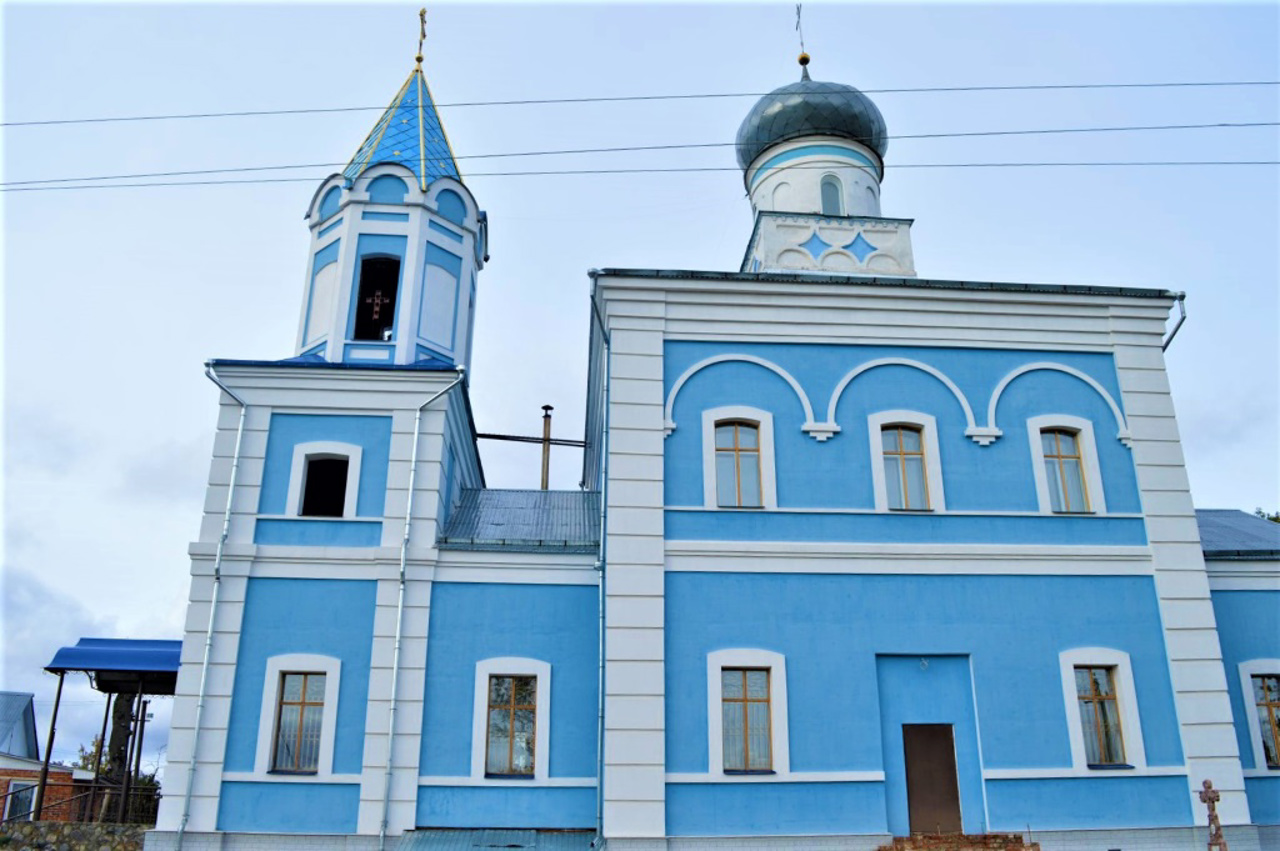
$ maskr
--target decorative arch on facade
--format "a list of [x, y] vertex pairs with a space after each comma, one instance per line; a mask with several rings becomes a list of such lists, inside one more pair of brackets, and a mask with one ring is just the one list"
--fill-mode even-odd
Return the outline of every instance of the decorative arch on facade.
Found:
[[[1067, 365], [1051, 362], [1034, 362], [1017, 368], [1006, 375], [995, 389], [989, 402], [987, 414], [987, 424], [984, 428], [976, 430], [988, 443], [1002, 435], [996, 421], [997, 408], [1001, 397], [1008, 385], [1021, 376], [1034, 371], [1054, 371], [1063, 373], [1078, 379], [1090, 386], [1107, 404], [1112, 413], [1118, 428], [1116, 436], [1127, 448], [1132, 446], [1131, 436], [1126, 419], [1115, 400], [1102, 385], [1089, 375]], [[979, 437], [973, 437], [980, 442]]]
[[[673, 384], [667, 398], [664, 413], [664, 434], [668, 435], [677, 428], [672, 416], [677, 395], [688, 380], [694, 375], [704, 369], [719, 363], [734, 362], [744, 362], [763, 367], [782, 378], [794, 391], [804, 410], [805, 422], [801, 429], [810, 434], [819, 426], [815, 422], [811, 403], [804, 389], [794, 377], [784, 369], [771, 361], [756, 356], [744, 354], [723, 354], [707, 358], [689, 367]], [[824, 440], [825, 436], [817, 439]]]
[[903, 366], [919, 370], [937, 379], [951, 392], [961, 406], [967, 424], [966, 435], [970, 435], [977, 428], [972, 409], [966, 397], [956, 384], [946, 375], [934, 367], [916, 360], [901, 358], [882, 358], [863, 363], [846, 374], [837, 385], [830, 399], [827, 412], [827, 422], [820, 426], [827, 431], [829, 436], [840, 431], [835, 419], [837, 406], [844, 392], [850, 383], [860, 375], [878, 367], [889, 366]]

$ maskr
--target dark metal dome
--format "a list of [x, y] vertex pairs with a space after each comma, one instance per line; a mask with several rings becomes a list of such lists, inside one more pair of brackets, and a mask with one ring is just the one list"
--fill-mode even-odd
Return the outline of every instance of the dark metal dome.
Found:
[[805, 79], [779, 88], [761, 98], [744, 119], [737, 134], [737, 157], [740, 165], [745, 171], [759, 154], [777, 143], [800, 137], [814, 135], [832, 135], [857, 141], [875, 151], [883, 158], [888, 145], [887, 129], [883, 117], [873, 101], [854, 87], [838, 83], [809, 80]]

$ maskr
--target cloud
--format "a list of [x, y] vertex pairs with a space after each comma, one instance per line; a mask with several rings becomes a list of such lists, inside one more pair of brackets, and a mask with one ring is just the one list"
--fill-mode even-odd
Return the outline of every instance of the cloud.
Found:
[[[0, 610], [3, 614], [4, 634], [0, 686], [7, 690], [35, 693], [37, 730], [43, 755], [57, 687], [57, 677], [43, 670], [60, 647], [74, 644], [80, 637], [111, 637], [117, 635], [116, 619], [93, 612], [70, 595], [55, 589], [28, 570], [8, 567], [0, 578]], [[70, 672], [65, 679], [53, 751], [55, 761], [73, 761], [81, 744], [88, 746], [100, 732], [106, 697], [91, 688], [85, 675]], [[142, 764], [150, 769], [157, 761], [157, 753], [167, 745], [170, 700], [153, 701], [154, 720], [148, 724]]]

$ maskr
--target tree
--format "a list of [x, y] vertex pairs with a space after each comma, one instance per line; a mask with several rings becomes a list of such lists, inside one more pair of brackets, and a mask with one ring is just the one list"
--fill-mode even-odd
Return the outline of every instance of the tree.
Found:
[[1254, 514], [1259, 517], [1273, 522], [1280, 523], [1280, 510], [1269, 514], [1262, 507], [1256, 507]]

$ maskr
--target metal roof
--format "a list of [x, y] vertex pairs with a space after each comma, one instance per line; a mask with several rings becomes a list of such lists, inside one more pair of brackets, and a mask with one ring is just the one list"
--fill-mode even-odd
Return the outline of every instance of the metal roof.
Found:
[[402, 851], [470, 851], [474, 849], [524, 849], [528, 851], [583, 851], [590, 848], [595, 835], [594, 831], [561, 831], [506, 829], [478, 829], [470, 830], [437, 829], [409, 831], [403, 835], [397, 847]]
[[599, 547], [599, 493], [591, 491], [464, 489], [437, 543], [442, 549], [509, 550], [530, 552], [594, 553]]
[[1031, 293], [1064, 294], [1118, 297], [1158, 298], [1177, 299], [1178, 293], [1163, 289], [1065, 284], [964, 281], [941, 280], [910, 277], [864, 276], [844, 274], [760, 272], [756, 273], [694, 270], [605, 268], [588, 270], [591, 278], [610, 277], [636, 279], [754, 282], [766, 283], [833, 284], [844, 287], [861, 286]]
[[420, 64], [410, 74], [384, 113], [361, 145], [342, 174], [350, 183], [371, 166], [386, 162], [393, 162], [408, 167], [418, 177], [419, 187], [423, 192], [436, 178], [445, 177], [461, 180], [453, 155]]
[[872, 100], [854, 87], [839, 83], [810, 80], [806, 75], [800, 81], [783, 86], [762, 97], [754, 106], [740, 126], [737, 136], [737, 157], [741, 168], [746, 169], [764, 151], [781, 142], [806, 136], [825, 135], [851, 139], [873, 150], [883, 158], [888, 146], [887, 128], [883, 116]]
[[1234, 509], [1197, 509], [1196, 514], [1201, 540], [1202, 549], [1206, 558], [1231, 559], [1280, 559], [1280, 524]]
[[143, 693], [157, 695], [174, 695], [182, 645], [181, 640], [151, 640], [96, 638], [81, 638], [75, 646], [60, 648], [44, 670], [54, 673], [78, 671], [93, 675], [95, 688], [103, 692], [130, 692], [141, 689]]
[[0, 753], [31, 759], [39, 759], [39, 748], [33, 706], [34, 694], [8, 691], [0, 691]]

